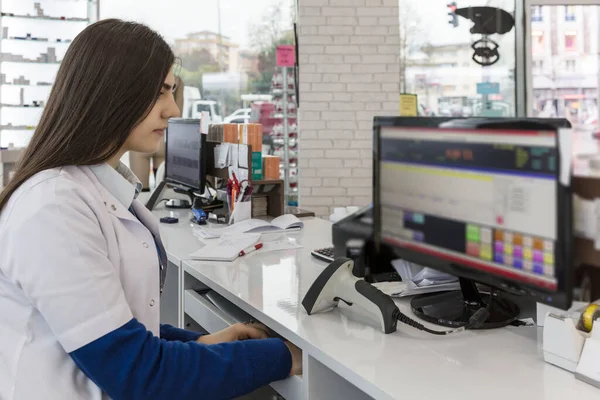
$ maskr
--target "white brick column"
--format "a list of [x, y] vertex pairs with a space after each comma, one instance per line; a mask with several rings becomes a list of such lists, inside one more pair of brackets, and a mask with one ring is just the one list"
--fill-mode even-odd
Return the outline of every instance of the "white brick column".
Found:
[[371, 201], [372, 183], [372, 118], [377, 115], [397, 115], [399, 106], [399, 21], [398, 13], [399, 0], [297, 0], [299, 4], [298, 36], [300, 77], [299, 151], [300, 207], [313, 211], [319, 216], [326, 216], [331, 213], [334, 206], [365, 205]]

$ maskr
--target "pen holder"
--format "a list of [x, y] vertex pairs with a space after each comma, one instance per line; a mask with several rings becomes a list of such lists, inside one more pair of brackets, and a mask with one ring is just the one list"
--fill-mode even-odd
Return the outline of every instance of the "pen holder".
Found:
[[233, 211], [230, 213], [230, 217], [229, 224], [237, 223], [251, 218], [252, 208], [252, 204], [250, 200], [246, 201], [240, 201], [234, 203]]

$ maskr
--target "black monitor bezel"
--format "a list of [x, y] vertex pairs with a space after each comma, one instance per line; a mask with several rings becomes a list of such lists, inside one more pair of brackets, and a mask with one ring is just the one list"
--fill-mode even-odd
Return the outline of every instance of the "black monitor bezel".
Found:
[[[515, 294], [532, 296], [537, 301], [563, 309], [567, 309], [571, 306], [574, 276], [574, 270], [572, 252], [573, 245], [572, 212], [562, 212], [558, 210], [572, 210], [571, 188], [559, 182], [557, 189], [557, 239], [556, 246], [560, 249], [556, 253], [559, 258], [558, 262], [566, 266], [561, 270], [563, 274], [557, 275], [557, 290], [554, 292], [520, 281], [478, 270], [464, 265], [460, 265], [412, 250], [395, 246], [393, 248], [395, 254], [400, 258], [423, 265], [460, 277], [465, 278]], [[381, 235], [380, 174], [379, 162], [381, 141], [380, 132], [382, 127], [438, 127], [440, 123], [448, 122], [454, 118], [408, 117], [375, 117], [373, 128], [374, 137], [373, 156], [373, 212], [374, 224], [373, 233], [376, 250], [388, 245], [383, 243]], [[557, 131], [559, 127], [566, 127], [563, 120], [554, 121], [530, 118], [521, 120], [537, 123], [537, 128], [529, 127], [528, 130], [552, 130]], [[515, 121], [515, 119], [495, 118], [489, 118], [489, 122], [504, 122]], [[561, 171], [561, 159], [559, 150], [557, 165]]]
[[[206, 185], [206, 162], [207, 142], [206, 137], [207, 135], [200, 133], [200, 129], [201, 119], [171, 118], [168, 122], [168, 126], [165, 139], [165, 180], [169, 185], [178, 187], [181, 189], [188, 191], [196, 192], [201, 195], [204, 193]], [[168, 138], [169, 130], [172, 125], [173, 124], [197, 125], [200, 138], [199, 160], [200, 162], [199, 170], [200, 176], [200, 183], [199, 187], [196, 187], [187, 183], [179, 181], [168, 176], [168, 157], [169, 153]]]

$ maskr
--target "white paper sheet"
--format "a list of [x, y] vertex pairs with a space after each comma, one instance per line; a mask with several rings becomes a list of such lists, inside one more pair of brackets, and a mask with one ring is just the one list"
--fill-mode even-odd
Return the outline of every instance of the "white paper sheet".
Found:
[[244, 180], [248, 180], [249, 178], [249, 170], [244, 168], [239, 168], [236, 174], [236, 177], [237, 175], [239, 181], [241, 182]]
[[248, 169], [248, 146], [246, 145], [240, 145], [239, 148], [239, 154], [238, 163], [239, 167]]
[[265, 252], [269, 252], [283, 250], [299, 249], [303, 247], [303, 246], [293, 242], [286, 238], [286, 239], [276, 241], [268, 242], [264, 242], [262, 248], [256, 251], [261, 253]]
[[230, 144], [230, 154], [229, 165], [235, 168], [239, 167], [238, 166], [239, 154], [239, 148], [240, 146], [236, 144], [232, 144], [231, 146]]
[[594, 200], [586, 200], [575, 194], [573, 196], [573, 219], [574, 235], [581, 237], [596, 240], [597, 227], [596, 220], [596, 206]]
[[243, 235], [224, 235], [218, 240], [210, 242], [199, 250], [191, 254], [189, 258], [196, 260], [221, 261], [232, 261], [236, 259], [241, 251], [257, 244], [260, 239], [260, 234], [245, 234]]
[[200, 133], [203, 134], [208, 134], [209, 127], [210, 121], [210, 113], [207, 111], [202, 111], [201, 114], [201, 120]]
[[229, 153], [230, 145], [229, 143], [224, 143], [222, 144], [214, 147], [216, 152], [218, 147], [218, 154], [215, 155], [215, 167], [218, 168], [224, 168], [228, 166]]

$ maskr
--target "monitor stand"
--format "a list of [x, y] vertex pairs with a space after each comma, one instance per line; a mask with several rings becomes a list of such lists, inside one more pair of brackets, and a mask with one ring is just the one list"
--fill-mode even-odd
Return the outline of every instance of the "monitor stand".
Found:
[[146, 203], [146, 208], [150, 211], [152, 211], [155, 206], [160, 199], [160, 197], [163, 191], [166, 186], [166, 182], [165, 181], [161, 181], [157, 186]]
[[[427, 322], [449, 327], [460, 327], [466, 325], [472, 315], [481, 308], [489, 305], [490, 295], [479, 292], [474, 282], [464, 278], [459, 278], [461, 290], [432, 293], [415, 296], [411, 301], [411, 307], [414, 314]], [[520, 312], [519, 307], [510, 300], [503, 298], [496, 293], [491, 304], [489, 316], [482, 326], [474, 329], [490, 329], [503, 327], [511, 324], [516, 320]]]
[[177, 187], [172, 189], [177, 193], [188, 195], [190, 197], [190, 201], [183, 199], [161, 199], [162, 193], [167, 185], [166, 181], [161, 181], [157, 186], [146, 203], [146, 208], [152, 212], [153, 209], [159, 201], [166, 201], [166, 207], [173, 209], [187, 209], [191, 208], [195, 198], [193, 190], [177, 188]]

